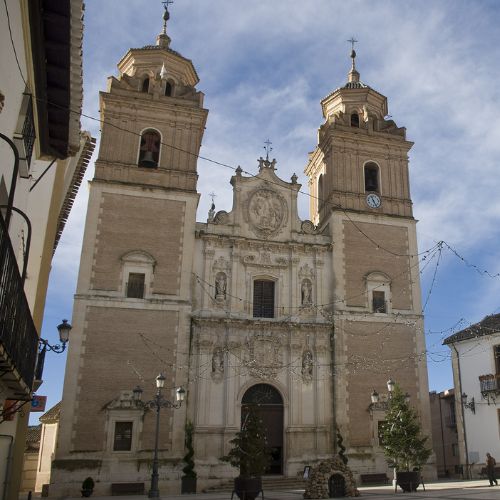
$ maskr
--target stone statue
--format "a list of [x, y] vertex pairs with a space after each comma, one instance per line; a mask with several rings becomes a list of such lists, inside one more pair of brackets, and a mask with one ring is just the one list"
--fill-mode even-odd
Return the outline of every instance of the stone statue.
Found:
[[212, 374], [223, 374], [224, 370], [224, 359], [223, 350], [219, 347], [214, 349], [212, 357]]
[[311, 305], [312, 303], [312, 284], [310, 280], [305, 278], [302, 282], [301, 289], [301, 303], [303, 306], [306, 305]]
[[225, 300], [226, 296], [227, 280], [225, 273], [220, 272], [216, 274], [215, 287], [215, 296], [216, 300]]
[[302, 369], [301, 371], [304, 381], [308, 381], [312, 380], [313, 374], [313, 357], [312, 352], [308, 349], [304, 351], [302, 358]]

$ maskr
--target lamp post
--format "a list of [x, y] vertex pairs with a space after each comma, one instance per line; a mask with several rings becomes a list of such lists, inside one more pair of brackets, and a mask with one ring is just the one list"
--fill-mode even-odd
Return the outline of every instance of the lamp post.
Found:
[[47, 351], [52, 351], [56, 353], [61, 353], [65, 351], [67, 342], [69, 341], [69, 337], [72, 326], [67, 322], [69, 320], [63, 319], [61, 325], [60, 323], [57, 327], [59, 334], [60, 344], [51, 345], [48, 341], [42, 338], [39, 338], [39, 350], [36, 368], [35, 380], [40, 381], [42, 380], [42, 376], [43, 370], [44, 365], [45, 355]]
[[153, 461], [152, 466], [151, 485], [148, 494], [149, 498], [159, 498], [159, 490], [158, 486], [159, 478], [158, 467], [159, 469], [158, 456], [159, 430], [160, 420], [160, 412], [161, 408], [180, 408], [185, 398], [185, 390], [181, 387], [177, 388], [176, 393], [176, 402], [173, 403], [163, 398], [162, 393], [165, 382], [165, 377], [161, 372], [156, 378], [156, 383], [157, 391], [154, 399], [143, 403], [141, 402], [142, 390], [138, 385], [133, 391], [134, 400], [144, 406], [156, 410], [155, 444]]

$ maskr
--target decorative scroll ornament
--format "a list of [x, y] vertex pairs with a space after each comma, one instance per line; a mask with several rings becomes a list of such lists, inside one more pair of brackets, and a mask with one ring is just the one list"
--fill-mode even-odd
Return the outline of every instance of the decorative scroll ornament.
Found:
[[301, 229], [303, 233], [308, 234], [315, 234], [316, 232], [316, 228], [314, 224], [309, 220], [304, 220], [301, 224]]
[[287, 205], [285, 199], [278, 193], [269, 189], [258, 189], [251, 194], [248, 199], [247, 216], [251, 228], [258, 237], [267, 238], [278, 233], [287, 222]]
[[275, 379], [282, 365], [281, 344], [280, 338], [262, 333], [258, 333], [247, 340], [246, 344], [247, 352], [243, 363], [248, 370], [251, 376], [262, 379]]
[[315, 275], [314, 270], [306, 263], [299, 269], [299, 273], [298, 274], [300, 279], [308, 279], [313, 280], [313, 279]]

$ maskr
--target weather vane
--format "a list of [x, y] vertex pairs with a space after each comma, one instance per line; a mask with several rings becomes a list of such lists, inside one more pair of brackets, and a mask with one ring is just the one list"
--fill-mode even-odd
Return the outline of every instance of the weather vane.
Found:
[[272, 142], [268, 139], [263, 143], [267, 146], [264, 146], [264, 148], [266, 151], [266, 161], [269, 161], [269, 156], [270, 152], [274, 149], [271, 146]]
[[163, 26], [163, 34], [166, 35], [167, 23], [170, 17], [169, 10], [168, 12], [168, 7], [169, 5], [174, 3], [173, 0], [165, 0], [161, 2], [164, 6], [165, 12], [164, 10], [163, 19], [164, 23]]
[[174, 1], [172, 0], [164, 0], [166, 1], [162, 1], [162, 3], [164, 6], [166, 10], [168, 10], [168, 6], [174, 3]]
[[214, 199], [217, 195], [216, 196], [215, 192], [211, 191], [213, 192], [209, 193], [210, 198], [211, 196], [212, 201], [212, 205], [214, 205]]

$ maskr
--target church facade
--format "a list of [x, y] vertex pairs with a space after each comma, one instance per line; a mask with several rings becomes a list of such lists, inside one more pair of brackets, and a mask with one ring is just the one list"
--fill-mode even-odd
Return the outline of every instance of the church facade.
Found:
[[155, 435], [155, 414], [144, 402], [154, 399], [156, 375], [165, 375], [164, 397], [174, 402], [176, 387], [184, 387], [187, 396], [181, 408], [161, 410], [159, 440], [161, 492], [179, 492], [186, 422], [192, 422], [198, 490], [237, 474], [219, 458], [229, 451], [229, 441], [240, 428], [242, 411], [247, 403], [259, 403], [273, 455], [269, 473], [294, 478], [306, 467], [337, 452], [337, 434], [341, 435], [355, 474], [388, 470], [378, 438], [379, 423], [385, 419], [384, 403], [369, 404], [373, 389], [383, 394], [386, 381], [392, 377], [409, 394], [421, 417], [425, 433], [431, 434], [416, 234], [409, 188], [408, 153], [412, 145], [403, 129], [387, 118], [387, 98], [360, 81], [353, 50], [348, 82], [321, 101], [324, 121], [318, 131], [318, 142], [305, 168], [311, 195], [310, 220], [299, 220], [296, 203], [301, 187], [295, 174], [288, 180], [280, 179], [277, 161], [260, 157], [256, 176], [244, 175], [239, 167], [232, 176], [233, 204], [231, 211], [210, 211], [207, 222], [197, 222], [197, 159], [208, 114], [192, 62], [171, 49], [165, 28], [155, 45], [129, 50], [118, 64], [119, 78], [109, 77], [107, 90], [101, 93], [102, 138], [89, 200], [62, 403], [58, 446], [52, 472], [50, 495], [76, 494], [84, 476], [94, 477], [97, 494], [110, 494], [112, 483], [149, 483]]

